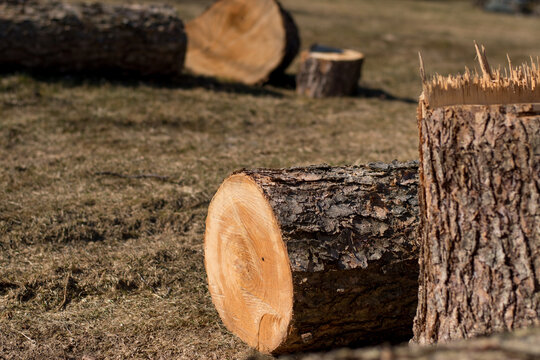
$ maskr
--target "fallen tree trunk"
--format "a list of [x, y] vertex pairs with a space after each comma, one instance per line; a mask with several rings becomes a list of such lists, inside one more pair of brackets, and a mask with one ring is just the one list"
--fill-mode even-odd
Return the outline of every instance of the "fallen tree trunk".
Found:
[[205, 244], [205, 261], [210, 291], [214, 303], [226, 326], [248, 344], [262, 352], [275, 354], [357, 344], [374, 344], [388, 341], [397, 342], [408, 340], [412, 334], [412, 320], [416, 309], [418, 268], [416, 229], [417, 223], [417, 162], [397, 163], [389, 164], [379, 163], [355, 167], [329, 167], [325, 166], [274, 170], [264, 169], [239, 171], [225, 180], [211, 202], [206, 223]]
[[186, 67], [195, 74], [228, 79], [251, 85], [266, 81], [273, 74], [283, 72], [292, 61], [298, 52], [300, 42], [297, 28], [291, 16], [274, 0], [220, 0], [207, 9], [202, 15], [186, 24], [186, 29], [189, 39], [186, 60]]
[[302, 52], [301, 61], [296, 79], [297, 93], [311, 97], [316, 98], [339, 96], [347, 96], [354, 95], [357, 90], [364, 58], [363, 54], [353, 50], [344, 50], [314, 45], [309, 51]]
[[[420, 151], [420, 193], [422, 250], [420, 257], [420, 286], [418, 312], [415, 322], [415, 341], [428, 344], [475, 336], [540, 324], [540, 104], [508, 104], [505, 99], [529, 101], [536, 99], [540, 103], [540, 92], [537, 85], [540, 78], [539, 67], [511, 69], [509, 78], [491, 71], [483, 53], [479, 53], [484, 77], [469, 74], [431, 81], [425, 84], [419, 111]], [[480, 105], [463, 105], [459, 103], [475, 103]]]
[[[453, 342], [448, 344], [436, 346], [414, 346], [384, 347], [354, 350], [348, 349], [337, 350], [326, 354], [312, 354], [294, 357], [295, 360], [381, 360], [385, 359], [400, 360], [487, 360], [531, 360], [540, 358], [540, 328], [530, 328], [508, 333], [500, 333], [487, 338], [480, 338]], [[293, 360], [288, 357], [283, 357], [282, 360]]]
[[21, 1], [13, 0], [0, 3], [0, 67], [22, 67], [59, 72], [132, 72], [144, 75], [176, 75], [182, 71], [186, 46], [186, 38], [182, 21], [177, 16], [172, 8], [161, 6], [116, 6], [96, 4], [73, 4], [54, 2]]
[[483, 0], [479, 1], [474, 1], [475, 5], [479, 6], [483, 8], [487, 11], [498, 12], [512, 14], [534, 14], [539, 15], [538, 11], [540, 11], [540, 2], [537, 0]]

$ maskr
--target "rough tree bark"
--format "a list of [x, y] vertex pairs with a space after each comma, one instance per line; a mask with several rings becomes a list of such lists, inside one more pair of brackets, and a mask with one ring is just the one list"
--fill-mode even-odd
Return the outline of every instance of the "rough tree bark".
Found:
[[301, 52], [301, 61], [296, 79], [297, 93], [311, 97], [316, 98], [339, 96], [350, 96], [356, 93], [361, 73], [361, 69], [364, 58], [363, 54], [353, 50], [344, 50], [315, 45], [308, 51]]
[[229, 79], [250, 85], [264, 82], [274, 75], [284, 71], [292, 61], [298, 52], [300, 41], [297, 28], [290, 14], [285, 11], [276, 0], [220, 0], [207, 9], [202, 15], [186, 24], [186, 29], [189, 39], [186, 60], [186, 67], [195, 74]]
[[45, 2], [14, 0], [0, 2], [0, 66], [6, 67], [10, 66], [49, 70], [57, 72], [132, 72], [144, 75], [178, 75], [182, 70], [186, 46], [186, 38], [182, 21], [177, 16], [172, 8], [161, 6], [142, 6], [138, 5], [118, 6], [95, 4], [71, 4], [56, 2]]
[[422, 223], [421, 228], [422, 248], [420, 258], [420, 288], [414, 340], [420, 343], [434, 343], [486, 334], [493, 332], [540, 324], [540, 105], [464, 105], [442, 106], [432, 109], [421, 100], [419, 112], [420, 144], [420, 202]]
[[396, 342], [410, 339], [417, 298], [418, 261], [417, 246], [417, 162], [395, 163], [389, 164], [378, 163], [351, 167], [329, 167], [325, 166], [272, 170], [268, 169], [246, 170], [235, 173], [225, 180], [211, 202], [208, 212], [205, 239], [205, 262], [212, 299], [226, 326], [251, 346], [263, 352], [275, 354], [355, 344], [373, 344], [387, 341]]
[[[453, 342], [448, 344], [436, 346], [412, 346], [384, 347], [354, 350], [348, 349], [337, 350], [326, 354], [311, 354], [294, 358], [294, 360], [384, 360], [388, 359], [397, 360], [495, 360], [532, 360], [540, 358], [540, 328], [530, 328], [508, 333], [497, 334], [487, 338], [480, 338]], [[293, 360], [284, 356], [282, 360]]]

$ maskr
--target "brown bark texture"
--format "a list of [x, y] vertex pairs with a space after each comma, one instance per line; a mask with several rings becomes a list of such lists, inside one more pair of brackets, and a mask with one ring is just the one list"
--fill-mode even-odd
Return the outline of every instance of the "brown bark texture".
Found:
[[398, 342], [410, 339], [417, 300], [418, 263], [417, 242], [418, 207], [417, 190], [418, 183], [417, 162], [400, 163], [396, 162], [390, 164], [374, 163], [365, 166], [337, 167], [318, 166], [305, 168], [244, 170], [261, 188], [277, 218], [288, 253], [293, 277], [293, 314], [287, 338], [274, 353], [284, 353], [357, 344], [375, 344], [383, 342]]
[[[453, 342], [437, 346], [414, 346], [382, 347], [356, 350], [346, 349], [337, 350], [324, 354], [311, 354], [293, 357], [297, 360], [423, 360], [430, 360], [434, 359], [441, 360], [532, 360], [540, 358], [540, 328], [529, 328], [507, 333], [499, 333], [486, 338], [478, 338]], [[292, 357], [282, 357], [283, 360], [292, 360]]]
[[296, 93], [314, 98], [345, 96], [349, 96], [354, 95], [357, 91], [358, 84], [361, 74], [361, 69], [363, 62], [363, 58], [347, 60], [339, 59], [329, 59], [314, 57], [310, 51], [304, 51], [301, 55], [301, 61], [296, 79]]
[[419, 111], [420, 147], [420, 187], [421, 237], [419, 302], [414, 329], [414, 341], [427, 344], [465, 338], [540, 324], [540, 128], [540, 107], [533, 105], [481, 105], [451, 106], [429, 109], [421, 102]]
[[182, 70], [187, 42], [183, 24], [172, 8], [164, 6], [147, 6], [135, 5], [117, 6], [97, 4], [73, 4], [69, 3], [10, 0], [0, 3], [0, 66], [5, 67], [27, 68], [59, 72], [111, 73], [116, 72], [134, 73], [142, 75], [178, 75]]

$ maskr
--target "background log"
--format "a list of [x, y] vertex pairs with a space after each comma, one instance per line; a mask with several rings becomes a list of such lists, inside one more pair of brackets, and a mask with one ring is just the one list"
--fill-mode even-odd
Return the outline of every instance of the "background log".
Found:
[[16, 1], [18, 0], [0, 2], [0, 67], [23, 67], [61, 72], [133, 72], [144, 75], [178, 75], [182, 70], [186, 46], [186, 37], [182, 22], [177, 16], [172, 8], [163, 6], [144, 6], [136, 5], [116, 6], [96, 4], [71, 4], [56, 2]]
[[[381, 360], [389, 359], [396, 360], [483, 360], [531, 360], [540, 358], [540, 328], [530, 328], [508, 333], [497, 334], [487, 338], [480, 338], [453, 342], [448, 344], [436, 346], [414, 346], [384, 347], [354, 350], [348, 349], [337, 350], [324, 354], [312, 354], [294, 357], [283, 357], [282, 360]], [[256, 356], [249, 360], [257, 360]]]
[[356, 344], [374, 344], [384, 342], [398, 342], [410, 339], [417, 298], [418, 260], [417, 247], [417, 162], [395, 163], [389, 164], [376, 163], [363, 166], [333, 168], [325, 166], [272, 170], [268, 169], [246, 170], [234, 174], [224, 181], [210, 204], [206, 225], [205, 244], [205, 262], [212, 299], [226, 326], [243, 340], [260, 351], [274, 354]]
[[540, 7], [540, 1], [536, 0], [476, 0], [472, 3], [483, 8], [487, 11], [499, 12], [513, 14], [519, 13], [524, 14], [534, 14], [539, 15]]
[[266, 81], [272, 75], [284, 71], [292, 61], [298, 52], [300, 41], [297, 28], [291, 16], [274, 0], [222, 0], [215, 3], [205, 11], [202, 15], [186, 24], [186, 29], [189, 39], [186, 60], [186, 67], [195, 74], [228, 79], [251, 85]]
[[[540, 93], [535, 85], [540, 77], [538, 66], [510, 69], [508, 78], [490, 70], [484, 52], [478, 50], [482, 68], [486, 70], [483, 77], [469, 75], [436, 79], [424, 86], [424, 93], [419, 109], [420, 153], [420, 194], [422, 250], [420, 256], [420, 285], [418, 310], [414, 328], [416, 341], [422, 343], [441, 342], [540, 324], [540, 106], [532, 104], [470, 105], [452, 104], [457, 99], [473, 96], [489, 103], [513, 98], [520, 93], [523, 99], [537, 99], [540, 103]], [[445, 97], [445, 88], [450, 94]], [[439, 106], [433, 107], [435, 101]]]
[[296, 80], [297, 89], [297, 93], [311, 97], [316, 98], [338, 96], [350, 96], [356, 93], [361, 73], [361, 69], [364, 58], [363, 54], [353, 50], [345, 50], [315, 45], [308, 51], [302, 52], [300, 65]]

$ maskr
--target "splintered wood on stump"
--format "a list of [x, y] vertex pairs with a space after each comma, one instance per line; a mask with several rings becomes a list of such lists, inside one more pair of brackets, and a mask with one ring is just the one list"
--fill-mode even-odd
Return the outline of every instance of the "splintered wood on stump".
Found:
[[364, 166], [342, 167], [321, 166], [304, 168], [243, 170], [232, 175], [224, 181], [209, 206], [205, 237], [205, 262], [211, 297], [226, 327], [248, 344], [262, 352], [275, 354], [355, 344], [407, 341], [412, 335], [412, 324], [417, 302], [418, 256], [417, 251], [417, 162], [395, 163], [388, 164], [376, 163]]
[[358, 84], [361, 74], [361, 69], [364, 58], [363, 54], [356, 51], [347, 49], [345, 50], [322, 46], [315, 45], [308, 51], [302, 52], [300, 65], [296, 80], [297, 88], [297, 93], [311, 97], [316, 98], [338, 96], [348, 96], [356, 93]]
[[540, 102], [540, 71], [537, 64], [510, 69], [508, 78], [498, 72], [492, 73], [485, 59], [485, 53], [479, 52], [485, 75], [467, 73], [456, 77], [438, 77], [425, 83], [419, 107], [421, 240], [419, 305], [414, 327], [415, 341], [423, 344], [441, 342], [540, 324], [540, 105], [526, 102]]
[[283, 72], [292, 61], [298, 52], [300, 42], [297, 28], [291, 16], [281, 7], [280, 3], [274, 0], [220, 0], [208, 8], [202, 15], [186, 24], [186, 31], [189, 38], [186, 59], [186, 67], [195, 74], [228, 79], [251, 85], [266, 81], [274, 73]]
[[116, 6], [96, 4], [75, 4], [69, 3], [8, 0], [0, 3], [0, 67], [22, 67], [59, 72], [122, 72], [146, 75], [176, 75], [181, 72], [185, 56], [186, 38], [182, 21], [177, 16], [172, 8], [163, 6], [144, 6], [136, 5]]

